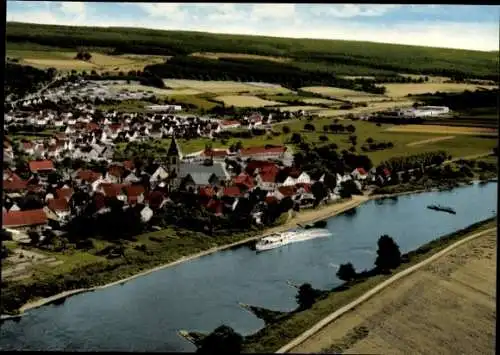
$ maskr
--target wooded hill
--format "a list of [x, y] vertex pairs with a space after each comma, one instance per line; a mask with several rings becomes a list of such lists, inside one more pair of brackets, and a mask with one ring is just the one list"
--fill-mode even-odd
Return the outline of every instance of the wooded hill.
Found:
[[277, 38], [273, 37], [219, 34], [181, 31], [166, 31], [132, 28], [100, 28], [29, 24], [8, 22], [6, 26], [6, 34], [7, 50], [11, 45], [27, 47], [42, 45], [67, 50], [74, 50], [80, 47], [90, 47], [116, 54], [126, 53], [177, 56], [183, 56], [197, 52], [217, 52], [254, 54], [268, 56], [277, 56], [291, 58], [290, 65], [305, 72], [313, 71], [327, 72], [333, 75], [382, 75], [404, 73], [447, 76], [458, 78], [465, 77], [498, 80], [498, 52], [488, 52], [400, 45], [365, 42], [332, 40]]

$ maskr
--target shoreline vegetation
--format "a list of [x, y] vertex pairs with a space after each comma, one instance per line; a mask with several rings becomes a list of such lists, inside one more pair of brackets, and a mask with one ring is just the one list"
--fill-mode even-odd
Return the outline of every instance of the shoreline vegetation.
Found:
[[[221, 244], [207, 249], [193, 248], [194, 250], [186, 255], [179, 254], [170, 257], [174, 260], [155, 265], [155, 260], [150, 260], [138, 273], [136, 269], [115, 272], [116, 268], [110, 268], [99, 271], [101, 282], [97, 281], [92, 287], [84, 287], [69, 289], [60, 289], [54, 294], [47, 297], [41, 297], [37, 299], [32, 298], [26, 302], [20, 302], [17, 308], [9, 308], [4, 305], [5, 299], [2, 299], [2, 320], [16, 318], [23, 314], [27, 311], [44, 305], [56, 303], [63, 303], [67, 298], [80, 293], [93, 291], [125, 283], [141, 276], [205, 256], [217, 252], [248, 244], [261, 238], [266, 235], [278, 232], [282, 232], [300, 225], [311, 224], [351, 211], [367, 201], [376, 200], [382, 200], [388, 198], [396, 198], [403, 195], [443, 190], [435, 187], [420, 188], [386, 194], [354, 195], [349, 199], [338, 201], [316, 209], [305, 210], [297, 214], [280, 225], [262, 230], [239, 234], [231, 240], [223, 240]], [[457, 184], [453, 187], [468, 185], [474, 182], [481, 183], [478, 179], [464, 183]], [[78, 280], [72, 284], [79, 285]], [[200, 252], [194, 253], [196, 249]], [[6, 293], [4, 289], [2, 296]]]

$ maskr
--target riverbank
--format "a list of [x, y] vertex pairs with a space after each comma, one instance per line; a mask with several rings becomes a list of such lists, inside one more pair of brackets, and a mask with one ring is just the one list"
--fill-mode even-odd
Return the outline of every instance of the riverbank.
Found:
[[474, 224], [466, 228], [444, 236], [428, 243], [411, 252], [407, 253], [407, 261], [399, 267], [393, 271], [393, 275], [377, 275], [340, 286], [332, 290], [327, 297], [316, 302], [311, 309], [295, 313], [283, 321], [266, 326], [254, 334], [245, 338], [244, 353], [260, 353], [273, 352], [296, 339], [305, 331], [330, 315], [332, 311], [341, 309], [350, 303], [389, 279], [395, 274], [406, 270], [448, 247], [455, 242], [473, 234], [496, 227], [496, 216]]
[[[139, 277], [220, 251], [250, 243], [268, 234], [285, 231], [295, 227], [299, 224], [306, 224], [327, 219], [357, 207], [367, 201], [428, 191], [432, 189], [423, 189], [419, 191], [409, 191], [386, 195], [371, 195], [353, 196], [348, 200], [330, 204], [316, 209], [305, 210], [298, 213], [282, 225], [257, 232], [218, 238], [214, 247], [204, 247], [209, 244], [206, 237], [192, 240], [180, 248], [169, 237], [164, 244], [158, 245], [155, 254], [147, 256], [129, 257], [129, 261], [116, 260], [89, 266], [93, 271], [77, 271], [64, 274], [41, 276], [41, 280], [36, 281], [27, 280], [28, 286], [21, 285], [21, 292], [27, 295], [39, 294], [36, 298], [10, 308], [4, 308], [4, 312], [10, 315], [23, 313], [29, 310], [60, 301], [77, 294], [105, 288], [125, 283]], [[2, 300], [17, 297], [18, 291], [14, 289], [10, 290], [8, 283], [2, 294]], [[65, 281], [66, 275], [73, 286], [69, 286]], [[60, 291], [55, 294], [50, 294], [50, 289]], [[44, 287], [48, 288], [47, 292], [42, 291]], [[26, 290], [27, 287], [31, 287], [33, 291]]]
[[[249, 237], [230, 243], [210, 248], [203, 251], [178, 258], [171, 262], [162, 264], [134, 274], [124, 277], [120, 277], [113, 281], [91, 287], [81, 288], [70, 290], [65, 290], [53, 295], [35, 300], [28, 301], [19, 307], [18, 312], [22, 314], [32, 309], [63, 300], [74, 295], [85, 292], [89, 292], [121, 284], [125, 283], [139, 277], [192, 260], [220, 251], [232, 248], [252, 242], [266, 235], [278, 232], [283, 232], [295, 227], [299, 224], [313, 223], [317, 221], [332, 217], [339, 214], [356, 207], [371, 199], [366, 196], [354, 196], [349, 200], [341, 202], [329, 204], [319, 209], [307, 210], [298, 213], [292, 218], [285, 223], [279, 226], [270, 228]], [[108, 271], [102, 271], [101, 274], [108, 273], [108, 277], [101, 277], [105, 279], [113, 278], [113, 270]]]
[[[495, 304], [495, 278], [496, 260], [496, 228], [491, 231], [465, 238], [453, 244], [454, 248], [450, 250], [446, 249], [426, 260], [424, 265], [418, 263], [418, 269], [398, 280], [361, 304], [357, 304], [355, 310], [322, 321], [301, 339], [283, 348], [278, 352], [307, 353], [382, 353], [386, 352], [403, 353], [410, 348], [416, 353], [489, 353], [494, 342]], [[384, 323], [383, 331], [376, 325]], [[445, 332], [434, 332], [442, 328]], [[449, 317], [451, 311], [455, 316]]]

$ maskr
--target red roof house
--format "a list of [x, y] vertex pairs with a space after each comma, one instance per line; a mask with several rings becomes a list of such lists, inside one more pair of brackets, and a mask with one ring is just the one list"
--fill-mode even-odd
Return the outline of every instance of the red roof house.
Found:
[[43, 209], [36, 209], [38, 210], [16, 211], [12, 211], [3, 213], [2, 220], [4, 227], [9, 227], [13, 228], [16, 227], [20, 227], [40, 225], [47, 224], [48, 220], [47, 216]]
[[54, 170], [54, 166], [51, 160], [43, 160], [41, 161], [30, 161], [29, 164], [30, 171], [33, 173], [45, 172]]
[[145, 191], [144, 186], [140, 185], [128, 185], [123, 187], [124, 192], [127, 196], [128, 202], [130, 204], [134, 204], [139, 202], [143, 202], [141, 200], [141, 196], [144, 196]]
[[224, 196], [231, 197], [238, 197], [241, 195], [241, 191], [239, 187], [235, 186], [231, 186], [227, 187], [224, 187], [222, 195]]
[[296, 190], [295, 186], [282, 186], [278, 188], [278, 191], [285, 197], [290, 197], [296, 194]]
[[209, 186], [204, 186], [206, 187], [201, 187], [199, 190], [199, 195], [201, 196], [208, 197], [212, 197], [215, 195], [215, 191], [213, 187]]
[[56, 199], [52, 199], [48, 200], [47, 204], [49, 208], [50, 209], [55, 212], [69, 212], [70, 208], [68, 202], [65, 198], [58, 198]]
[[241, 149], [240, 154], [243, 156], [261, 155], [270, 156], [278, 156], [284, 153], [287, 149], [285, 146], [279, 146], [275, 147], [253, 147], [245, 148]]
[[77, 171], [77, 178], [83, 181], [91, 183], [101, 178], [103, 174], [95, 172], [91, 170], [82, 170], [84, 169]]
[[61, 188], [56, 190], [56, 197], [59, 198], [63, 198], [69, 201], [74, 192], [72, 188]]
[[254, 186], [254, 182], [252, 177], [245, 173], [241, 173], [241, 174], [234, 178], [233, 181], [235, 185], [242, 185], [249, 189], [253, 188]]
[[8, 192], [19, 191], [21, 191], [27, 189], [27, 182], [22, 180], [4, 180], [3, 183], [3, 189]]

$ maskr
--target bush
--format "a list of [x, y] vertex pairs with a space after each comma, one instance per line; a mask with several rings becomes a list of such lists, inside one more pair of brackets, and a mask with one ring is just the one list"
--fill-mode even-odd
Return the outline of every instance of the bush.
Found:
[[388, 271], [397, 267], [401, 264], [401, 255], [399, 247], [391, 237], [387, 235], [383, 235], [378, 239], [378, 244], [377, 257], [375, 263], [376, 267], [381, 271]]
[[346, 264], [341, 264], [336, 274], [337, 277], [341, 280], [346, 281], [350, 281], [354, 279], [357, 275], [357, 273], [352, 263], [348, 263]]

